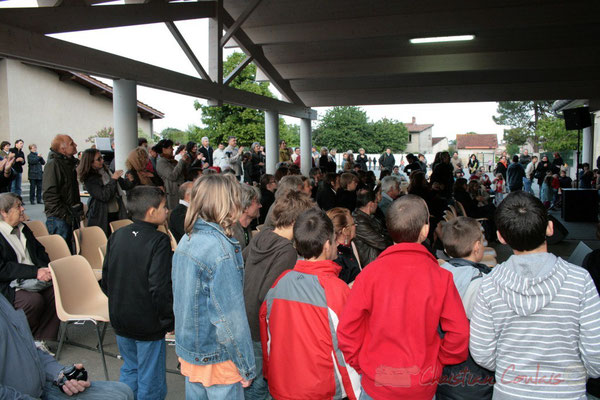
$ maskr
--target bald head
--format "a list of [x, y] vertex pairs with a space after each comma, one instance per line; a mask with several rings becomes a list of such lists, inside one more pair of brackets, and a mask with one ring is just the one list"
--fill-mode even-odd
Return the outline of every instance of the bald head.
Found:
[[191, 195], [193, 183], [194, 182], [188, 181], [179, 186], [179, 198], [189, 203], [191, 199]]
[[71, 157], [77, 153], [77, 145], [69, 135], [60, 134], [55, 136], [51, 143], [51, 150], [57, 153], [63, 154], [68, 157]]

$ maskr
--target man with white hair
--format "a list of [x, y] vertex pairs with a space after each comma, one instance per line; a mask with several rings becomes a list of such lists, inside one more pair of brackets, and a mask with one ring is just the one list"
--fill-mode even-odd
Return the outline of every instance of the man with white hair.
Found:
[[213, 149], [209, 144], [209, 140], [206, 136], [201, 138], [201, 148], [200, 146], [199, 151], [204, 157], [204, 161], [208, 163], [210, 165], [208, 166], [213, 166]]
[[399, 197], [400, 193], [400, 180], [395, 176], [390, 176], [385, 177], [381, 182], [382, 190], [382, 196], [381, 200], [378, 205], [384, 215], [386, 215], [390, 205], [392, 204], [395, 199]]

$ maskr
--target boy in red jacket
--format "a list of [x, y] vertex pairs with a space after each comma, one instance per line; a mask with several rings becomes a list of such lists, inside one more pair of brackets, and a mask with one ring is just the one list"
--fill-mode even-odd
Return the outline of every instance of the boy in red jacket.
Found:
[[436, 259], [420, 244], [427, 236], [429, 229], [429, 212], [424, 199], [414, 195], [406, 195], [397, 200], [390, 206], [386, 219], [388, 231], [395, 244], [386, 250], [357, 277], [340, 319], [338, 334], [339, 345], [349, 365], [362, 375], [362, 399], [414, 399], [431, 400], [436, 392], [437, 382], [444, 365], [461, 363], [466, 360], [468, 352], [469, 326], [461, 300], [453, 282], [452, 274], [440, 267]]
[[300, 215], [295, 223], [293, 231], [296, 250], [305, 260], [298, 260], [293, 270], [286, 271], [278, 278], [267, 294], [261, 308], [260, 315], [261, 338], [263, 351], [263, 371], [273, 398], [280, 400], [326, 400], [347, 398], [357, 400], [360, 394], [360, 379], [357, 373], [347, 364], [337, 344], [336, 331], [340, 314], [350, 290], [346, 283], [338, 278], [341, 267], [332, 261], [337, 255], [332, 222], [322, 210], [313, 208]]

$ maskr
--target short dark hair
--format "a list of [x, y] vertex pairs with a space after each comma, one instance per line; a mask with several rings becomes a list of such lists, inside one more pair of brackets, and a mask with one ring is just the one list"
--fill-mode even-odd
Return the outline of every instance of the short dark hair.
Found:
[[512, 161], [515, 163], [519, 162], [519, 156], [517, 155], [513, 155]]
[[542, 202], [536, 197], [529, 193], [522, 191], [516, 191], [511, 193], [501, 202], [496, 211], [495, 216], [496, 227], [508, 245], [515, 250], [520, 251], [529, 251], [537, 248], [545, 242], [546, 238], [546, 231], [548, 223], [548, 216], [547, 211]]
[[315, 207], [314, 201], [305, 193], [298, 191], [288, 191], [277, 198], [272, 207], [272, 222], [274, 227], [279, 228], [288, 227], [294, 225], [299, 215], [308, 209]]
[[446, 253], [453, 258], [462, 258], [467, 257], [472, 253], [474, 245], [477, 241], [483, 241], [483, 234], [481, 230], [481, 226], [475, 219], [468, 217], [460, 216], [444, 224], [442, 231], [442, 240]]
[[162, 139], [157, 143], [155, 147], [156, 147], [158, 153], [161, 153], [163, 148], [173, 147], [173, 141], [169, 139]]
[[158, 208], [160, 204], [165, 197], [165, 193], [158, 187], [141, 185], [143, 186], [137, 186], [131, 190], [127, 191], [127, 208], [132, 218], [144, 220], [147, 211], [151, 208]]
[[409, 163], [411, 163], [415, 161], [416, 160], [416, 156], [415, 158], [414, 154], [410, 153], [406, 155], [406, 158]]
[[356, 207], [359, 208], [365, 207], [368, 203], [376, 201], [376, 196], [374, 191], [368, 190], [360, 190], [357, 194], [357, 200]]
[[312, 167], [309, 173], [309, 177], [312, 178], [317, 175], [322, 174], [322, 171], [317, 167]]
[[138, 147], [148, 143], [148, 140], [146, 138], [142, 137], [141, 137], [139, 138], [138, 139]]
[[17, 139], [15, 142], [15, 146], [19, 143], [21, 142], [25, 142], [21, 139]]
[[260, 179], [260, 188], [266, 190], [268, 185], [273, 182], [276, 182], [275, 178], [273, 175], [269, 174], [263, 174]]
[[408, 194], [394, 201], [388, 210], [386, 218], [386, 223], [389, 235], [395, 243], [401, 243], [406, 242], [413, 243], [418, 241], [423, 226], [429, 224], [429, 212], [426, 202], [419, 196]]
[[2, 149], [7, 145], [9, 145], [10, 147], [11, 143], [7, 141], [2, 141], [0, 145], [0, 149]]
[[329, 172], [325, 174], [324, 182], [330, 184], [334, 184], [337, 179], [338, 175], [337, 173], [333, 172]]
[[323, 252], [324, 244], [328, 241], [334, 246], [334, 228], [332, 222], [322, 209], [312, 208], [299, 215], [294, 225], [293, 234], [295, 247], [299, 255], [306, 259], [311, 259], [319, 256]]

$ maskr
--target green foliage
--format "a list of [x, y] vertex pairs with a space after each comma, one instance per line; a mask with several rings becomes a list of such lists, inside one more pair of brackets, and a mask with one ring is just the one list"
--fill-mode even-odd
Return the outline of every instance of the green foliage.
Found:
[[409, 133], [408, 130], [403, 123], [385, 118], [384, 119], [371, 123], [371, 143], [365, 147], [365, 150], [372, 153], [381, 153], [389, 146], [394, 152], [402, 151], [406, 148]]
[[550, 152], [572, 150], [577, 148], [578, 132], [576, 131], [568, 131], [565, 129], [564, 120], [556, 117], [542, 118], [538, 124], [538, 131], [542, 139], [544, 149]]
[[104, 127], [98, 131], [94, 134], [86, 138], [85, 142], [94, 142], [95, 138], [109, 138], [114, 139], [114, 129], [111, 127]]
[[[194, 106], [196, 110], [201, 110], [202, 115], [201, 120], [205, 127], [202, 136], [207, 136], [212, 143], [226, 142], [229, 136], [236, 136], [240, 145], [248, 146], [254, 142], [264, 143], [265, 128], [264, 123], [264, 111], [225, 104], [220, 107], [203, 106], [196, 100]], [[229, 85], [238, 89], [273, 98], [276, 98], [270, 91], [268, 82], [256, 82], [256, 66], [251, 62]], [[289, 146], [299, 145], [299, 126], [289, 126], [280, 117], [280, 137], [286, 140]], [[236, 52], [230, 55], [223, 64], [223, 71], [225, 76], [232, 72], [246, 57], [243, 53]]]
[[518, 154], [519, 154], [519, 145], [512, 143], [507, 145], [506, 150], [507, 154], [511, 155]]
[[368, 119], [365, 111], [358, 107], [350, 106], [330, 108], [322, 118], [319, 126], [314, 132], [314, 141], [317, 146], [324, 146], [346, 150], [351, 149], [355, 151], [362, 147], [368, 153], [376, 153], [383, 152], [386, 147], [391, 147], [393, 151], [403, 151], [408, 141], [408, 130], [402, 123], [394, 120], [384, 119], [371, 123]]
[[552, 117], [551, 108], [554, 101], [504, 101], [498, 103], [497, 112], [500, 115], [492, 117], [496, 124], [509, 126], [511, 128], [506, 130], [504, 137], [508, 144], [522, 145], [529, 139], [536, 151], [537, 151], [540, 143], [541, 135], [538, 129], [538, 122], [544, 118]]
[[170, 128], [166, 128], [161, 131], [160, 136], [164, 139], [169, 139], [175, 142], [183, 143], [187, 142], [188, 135], [187, 132], [174, 128], [168, 127]]

